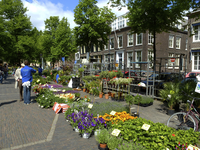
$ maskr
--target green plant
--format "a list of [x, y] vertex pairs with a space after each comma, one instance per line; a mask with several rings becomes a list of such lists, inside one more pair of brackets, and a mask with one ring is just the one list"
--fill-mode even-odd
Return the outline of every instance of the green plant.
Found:
[[114, 110], [114, 111], [119, 112], [125, 111], [128, 112], [129, 110], [127, 107], [120, 103], [116, 102], [103, 102], [101, 103], [94, 103], [93, 107], [92, 108], [89, 113], [93, 114], [93, 116], [97, 116], [97, 114], [102, 115], [106, 114], [105, 113], [109, 114], [110, 112]]
[[111, 79], [116, 76], [117, 73], [113, 71], [112, 71], [110, 72], [109, 73], [109, 78]]
[[109, 136], [109, 133], [107, 129], [104, 129], [100, 131], [95, 137], [96, 141], [101, 144], [107, 144]]
[[121, 143], [122, 144], [118, 146], [118, 150], [146, 150], [146, 148], [142, 145], [138, 143], [133, 143], [130, 139], [129, 143], [128, 141], [124, 141]]
[[[108, 143], [107, 144], [109, 149], [112, 150], [116, 150], [121, 143], [122, 143], [123, 139], [115, 136], [110, 135], [108, 141]], [[111, 135], [112, 130], [110, 131], [109, 129]]]
[[[162, 123], [155, 123], [151, 121], [147, 120], [143, 118], [136, 118], [138, 119], [128, 120], [122, 123], [122, 121], [112, 125], [111, 128], [120, 130], [120, 137], [124, 137], [122, 138], [127, 141], [132, 140], [132, 142], [142, 144], [147, 149], [151, 149], [162, 150], [167, 148], [170, 149], [176, 149], [174, 148], [178, 143], [178, 142], [191, 144], [193, 145], [197, 144], [199, 139], [200, 133], [196, 132], [192, 129], [188, 130], [176, 130], [172, 128], [168, 127]], [[149, 126], [151, 127], [147, 131], [141, 128], [145, 124], [151, 125]]]
[[167, 100], [168, 106], [171, 109], [173, 109], [174, 105], [178, 103], [181, 98], [180, 87], [180, 83], [174, 82], [176, 83], [172, 82], [168, 82], [170, 83], [165, 83], [164, 85], [164, 89], [160, 90], [160, 96], [164, 99], [162, 100]]
[[129, 112], [131, 112], [131, 106], [134, 102], [134, 97], [132, 95], [128, 94], [125, 96], [126, 103], [130, 104], [129, 105]]
[[81, 94], [79, 93], [75, 93], [75, 97], [80, 97]]
[[141, 101], [139, 101], [135, 100], [134, 103], [134, 104], [138, 104], [139, 106], [139, 102], [141, 104], [148, 104], [153, 102], [154, 101], [152, 97], [144, 96], [143, 95]]
[[116, 74], [118, 78], [123, 77], [123, 74], [121, 70], [119, 70], [121, 69], [117, 70], [117, 74]]

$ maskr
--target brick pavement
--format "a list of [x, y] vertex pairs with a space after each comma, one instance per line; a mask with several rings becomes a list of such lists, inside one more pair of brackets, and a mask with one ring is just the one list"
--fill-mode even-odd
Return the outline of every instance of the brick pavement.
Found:
[[[24, 102], [18, 102], [19, 98], [19, 94], [18, 89], [14, 89], [14, 77], [9, 76], [7, 80], [2, 84], [0, 84], [0, 115], [1, 113], [0, 122], [0, 149], [5, 150], [15, 149], [24, 150], [62, 150], [66, 149], [77, 150], [97, 150], [97, 144], [93, 135], [90, 139], [82, 139], [79, 134], [73, 131], [71, 126], [66, 122], [64, 118], [64, 114], [60, 114], [56, 115], [51, 109], [43, 109], [39, 108], [37, 102], [27, 106], [22, 103]], [[140, 117], [148, 119], [157, 122], [165, 123], [169, 117], [165, 114], [160, 112], [162, 107], [163, 103], [159, 101], [154, 101], [154, 105], [147, 107], [140, 107]], [[111, 101], [110, 99], [108, 100], [96, 98], [95, 100], [96, 102]], [[81, 91], [81, 96], [89, 95]], [[32, 92], [32, 99], [34, 99], [34, 95]], [[136, 109], [138, 106], [132, 106]], [[89, 97], [93, 99], [93, 95]], [[125, 102], [120, 102], [125, 105]]]

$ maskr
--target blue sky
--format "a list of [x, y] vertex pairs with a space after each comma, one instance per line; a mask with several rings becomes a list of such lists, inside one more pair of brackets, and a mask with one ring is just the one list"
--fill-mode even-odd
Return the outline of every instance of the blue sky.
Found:
[[[79, 0], [22, 0], [23, 3], [26, 8], [27, 6], [28, 10], [27, 15], [29, 16], [32, 23], [35, 28], [36, 26], [38, 30], [44, 30], [44, 21], [52, 16], [59, 16], [60, 20], [61, 19], [64, 17], [66, 17], [67, 18], [71, 28], [75, 27], [76, 25], [73, 20], [74, 20], [74, 13], [73, 11], [78, 4], [79, 2]], [[126, 13], [128, 9], [124, 8], [120, 11], [119, 12], [117, 8], [112, 8], [112, 11], [118, 16]], [[107, 4], [108, 0], [98, 0], [98, 7], [108, 6], [109, 7]]]

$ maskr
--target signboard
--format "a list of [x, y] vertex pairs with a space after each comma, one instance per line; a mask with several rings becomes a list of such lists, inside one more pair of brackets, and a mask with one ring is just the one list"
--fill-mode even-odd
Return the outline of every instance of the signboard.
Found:
[[175, 62], [175, 58], [171, 58], [171, 62]]
[[115, 67], [118, 67], [119, 64], [117, 63], [115, 63]]

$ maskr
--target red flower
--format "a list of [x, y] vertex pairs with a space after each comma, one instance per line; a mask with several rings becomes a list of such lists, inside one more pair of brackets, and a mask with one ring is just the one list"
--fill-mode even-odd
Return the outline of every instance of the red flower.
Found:
[[173, 134], [171, 135], [175, 137], [175, 134]]

